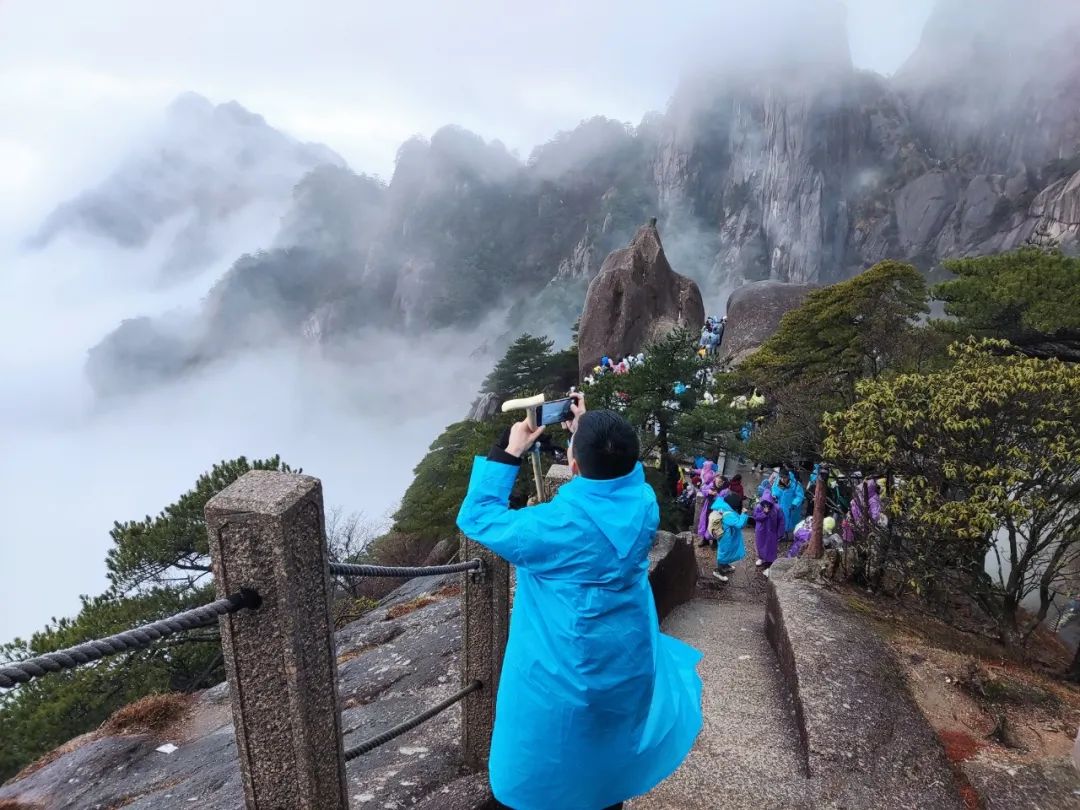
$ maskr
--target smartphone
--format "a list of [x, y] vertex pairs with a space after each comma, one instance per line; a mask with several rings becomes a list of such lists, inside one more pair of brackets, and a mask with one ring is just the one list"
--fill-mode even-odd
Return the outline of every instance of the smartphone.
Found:
[[571, 407], [574, 401], [572, 397], [549, 401], [535, 407], [534, 412], [534, 421], [539, 426], [543, 426], [562, 423], [573, 419], [574, 415]]

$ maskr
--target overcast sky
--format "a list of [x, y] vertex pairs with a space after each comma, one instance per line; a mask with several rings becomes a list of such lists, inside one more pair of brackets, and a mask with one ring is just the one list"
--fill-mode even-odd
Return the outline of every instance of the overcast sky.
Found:
[[[487, 0], [366, 2], [362, 0], [187, 0], [181, 4], [130, 0], [0, 0], [0, 227], [38, 218], [45, 206], [105, 174], [141, 125], [180, 92], [192, 89], [218, 102], [235, 99], [297, 137], [324, 142], [343, 154], [355, 169], [389, 176], [398, 144], [415, 133], [429, 134], [445, 123], [461, 124], [527, 155], [534, 145], [596, 113], [636, 123], [646, 111], [663, 109], [689, 56], [706, 57], [752, 37], [739, 14], [756, 13], [766, 29], [752, 34], [763, 42], [791, 13], [761, 14], [762, 3], [745, 0], [643, 2], [639, 0], [550, 0], [541, 4]], [[855, 64], [889, 74], [913, 49], [934, 0], [847, 0], [851, 50]], [[823, 0], [781, 0], [804, 9]]]

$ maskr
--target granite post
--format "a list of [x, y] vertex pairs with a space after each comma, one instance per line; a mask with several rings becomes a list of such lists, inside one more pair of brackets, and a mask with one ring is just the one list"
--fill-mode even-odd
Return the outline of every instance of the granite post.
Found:
[[336, 654], [330, 610], [330, 588], [321, 485], [317, 478], [274, 471], [250, 471], [206, 503], [205, 514], [217, 591], [220, 597], [248, 587], [261, 596], [260, 608], [222, 617], [219, 622], [247, 809], [254, 810], [288, 807], [315, 810], [346, 810], [348, 803], [336, 679]]
[[501, 668], [509, 630], [510, 586], [509, 563], [479, 544], [462, 536], [463, 559], [482, 559], [485, 567], [479, 572], [466, 572], [462, 607], [463, 613], [462, 680], [464, 686], [476, 679], [483, 683], [483, 688], [465, 697], [462, 710], [462, 750], [466, 767], [475, 770], [486, 770], [495, 716], [495, 702]]
[[551, 464], [545, 477], [545, 489], [548, 495], [548, 500], [551, 500], [562, 486], [572, 480], [572, 475], [569, 466], [564, 464]]

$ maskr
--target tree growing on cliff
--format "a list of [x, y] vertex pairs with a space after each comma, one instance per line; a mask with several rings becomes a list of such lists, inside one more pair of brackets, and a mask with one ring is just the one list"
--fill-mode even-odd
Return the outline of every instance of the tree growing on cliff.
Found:
[[525, 333], [512, 344], [483, 383], [481, 391], [493, 393], [501, 400], [544, 393], [550, 396], [562, 395], [576, 380], [576, 351], [572, 346], [570, 350], [558, 352], [553, 351], [554, 342], [543, 336], [538, 337]]
[[[881, 551], [892, 554], [921, 589], [931, 593], [960, 584], [997, 623], [1001, 640], [1014, 645], [1025, 641], [1045, 616], [1056, 593], [1065, 591], [1064, 574], [1080, 561], [1080, 401], [1080, 370], [1070, 364], [1003, 353], [1008, 347], [1004, 341], [972, 341], [950, 347], [951, 366], [937, 371], [866, 380], [856, 385], [857, 402], [826, 417], [825, 456], [849, 469], [887, 470], [896, 482], [886, 502], [891, 543]], [[1021, 613], [1020, 606], [1029, 597], [1037, 598], [1038, 609], [1032, 614]], [[983, 569], [988, 553], [999, 575], [989, 577]]]
[[738, 368], [746, 388], [756, 387], [765, 395], [771, 415], [751, 441], [750, 454], [764, 461], [807, 462], [817, 459], [823, 437], [820, 420], [825, 413], [852, 404], [858, 380], [876, 378], [893, 371], [920, 367], [939, 355], [943, 343], [918, 323], [928, 311], [928, 292], [922, 276], [912, 265], [887, 260], [848, 280], [812, 292], [801, 306], [785, 314], [777, 332]]
[[[404, 495], [395, 516], [392, 532], [373, 543], [372, 552], [384, 557], [391, 556], [400, 564], [417, 564], [439, 540], [457, 536], [456, 515], [467, 489], [474, 455], [485, 455], [500, 433], [521, 415], [499, 415], [489, 422], [463, 421], [449, 425], [431, 445], [427, 454], [414, 469], [414, 478]], [[525, 333], [510, 346], [483, 383], [481, 391], [493, 393], [501, 400], [542, 393], [552, 396], [562, 396], [576, 380], [577, 369], [576, 343], [559, 352], [553, 350], [553, 341]], [[514, 492], [520, 497], [524, 494], [524, 483], [520, 479]], [[404, 558], [398, 553], [407, 550]]]
[[208, 500], [250, 470], [273, 470], [292, 472], [291, 468], [276, 455], [267, 459], [257, 459], [250, 462], [244, 457], [220, 462], [199, 477], [192, 489], [182, 494], [176, 502], [165, 507], [159, 515], [138, 520], [115, 523], [110, 535], [113, 542], [106, 559], [109, 581], [119, 594], [151, 588], [189, 589], [199, 587], [210, 571], [209, 548], [203, 511]]
[[951, 335], [1004, 338], [1019, 352], [1033, 357], [1054, 358], [1080, 363], [1080, 258], [1066, 256], [1059, 250], [1046, 250], [1033, 246], [1027, 246], [1009, 253], [946, 261], [944, 266], [957, 277], [934, 287], [934, 297], [944, 302], [946, 313], [956, 320], [938, 322], [939, 328]]
[[[99, 597], [84, 597], [76, 618], [55, 620], [28, 640], [17, 639], [0, 647], [0, 661], [7, 662], [37, 656], [135, 627], [212, 601], [215, 591], [209, 579], [208, 539], [202, 512], [207, 501], [250, 469], [291, 470], [277, 456], [250, 462], [243, 457], [220, 463], [198, 478], [194, 487], [165, 508], [157, 517], [116, 523], [111, 533], [114, 545], [108, 552], [107, 564], [111, 587]], [[224, 676], [218, 631], [215, 626], [166, 639], [146, 649], [110, 657], [96, 665], [48, 675], [0, 695], [0, 780], [8, 778], [29, 762], [75, 736], [96, 728], [117, 709], [145, 695], [158, 692], [193, 691], [219, 683]]]

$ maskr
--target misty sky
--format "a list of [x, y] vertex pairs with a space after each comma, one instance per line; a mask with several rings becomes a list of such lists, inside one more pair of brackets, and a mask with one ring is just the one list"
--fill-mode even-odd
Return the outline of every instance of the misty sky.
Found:
[[[395, 2], [244, 0], [159, 3], [142, 0], [0, 0], [0, 187], [0, 231], [39, 217], [45, 206], [105, 173], [139, 125], [181, 91], [194, 90], [217, 102], [237, 100], [297, 137], [324, 142], [343, 154], [355, 169], [389, 176], [397, 147], [409, 136], [456, 122], [525, 154], [555, 133], [597, 113], [636, 123], [646, 111], [663, 109], [689, 57], [705, 59], [756, 36], [766, 48], [770, 30], [792, 15], [761, 11], [751, 23], [743, 0], [647, 2], [640, 0], [551, 0], [541, 5], [473, 0], [467, 3], [409, 0]], [[888, 73], [896, 69], [915, 45], [933, 0], [847, 0], [852, 57], [857, 65]], [[819, 0], [781, 0], [804, 9]]]
[[[333, 364], [299, 349], [253, 355], [104, 411], [91, 401], [82, 370], [86, 350], [127, 316], [156, 315], [196, 303], [237, 255], [270, 244], [277, 220], [235, 238], [227, 257], [183, 285], [160, 289], [145, 283], [147, 267], [160, 266], [159, 240], [136, 252], [62, 241], [37, 254], [18, 249], [52, 207], [105, 177], [181, 91], [195, 91], [218, 103], [234, 99], [297, 138], [323, 142], [343, 155], [355, 169], [390, 176], [397, 147], [408, 137], [454, 122], [507, 144], [523, 157], [555, 133], [597, 113], [636, 124], [647, 111], [663, 110], [684, 69], [751, 46], [766, 53], [795, 28], [817, 0], [646, 3], [639, 0], [550, 0], [542, 5], [472, 0], [468, 3], [247, 0], [164, 3], [145, 0], [0, 0], [0, 458], [0, 490], [6, 517], [0, 529], [0, 598], [21, 608], [0, 612], [0, 642], [78, 610], [78, 593], [98, 594], [106, 587], [104, 563], [112, 522], [157, 513], [218, 459], [279, 453], [325, 481], [327, 503], [381, 518], [400, 496], [424, 450], [443, 426], [461, 417], [493, 359], [470, 359], [477, 335], [464, 335], [443, 354], [401, 363], [407, 344], [382, 346], [375, 359], [347, 358]], [[850, 48], [855, 65], [887, 73], [896, 69], [914, 48], [933, 0], [848, 0]], [[409, 399], [418, 388], [431, 392], [435, 405]]]

